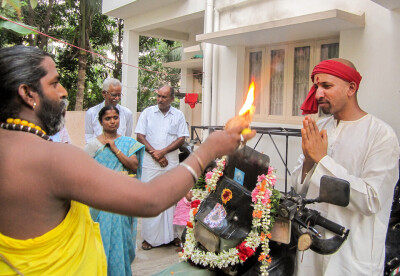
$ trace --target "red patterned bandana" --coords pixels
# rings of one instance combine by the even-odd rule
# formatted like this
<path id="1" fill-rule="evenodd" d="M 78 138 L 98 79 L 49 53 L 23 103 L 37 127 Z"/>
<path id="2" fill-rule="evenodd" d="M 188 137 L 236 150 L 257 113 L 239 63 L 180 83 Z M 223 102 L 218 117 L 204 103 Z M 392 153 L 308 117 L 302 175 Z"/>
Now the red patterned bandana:
<path id="1" fill-rule="evenodd" d="M 335 76 L 344 80 L 348 82 L 355 82 L 358 88 L 362 78 L 358 71 L 340 62 L 333 60 L 324 60 L 314 67 L 313 71 L 311 75 L 311 79 L 314 83 L 314 76 L 321 73 L 328 74 Z M 299 109 L 303 110 L 302 114 L 313 114 L 318 112 L 318 105 L 317 101 L 315 97 L 316 91 L 316 87 L 312 86 L 305 100 Z"/>

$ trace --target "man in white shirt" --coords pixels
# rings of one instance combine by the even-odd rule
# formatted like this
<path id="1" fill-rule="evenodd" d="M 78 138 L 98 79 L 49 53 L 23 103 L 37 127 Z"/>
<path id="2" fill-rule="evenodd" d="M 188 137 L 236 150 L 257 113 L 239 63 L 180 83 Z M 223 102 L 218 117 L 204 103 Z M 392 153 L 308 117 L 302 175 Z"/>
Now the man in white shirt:
<path id="1" fill-rule="evenodd" d="M 187 125 L 183 113 L 170 105 L 174 99 L 174 89 L 169 86 L 163 86 L 157 92 L 157 105 L 146 108 L 140 116 L 135 131 L 139 142 L 145 145 L 146 152 L 144 157 L 142 175 L 141 181 L 145 182 L 149 181 L 155 177 L 179 165 L 178 149 L 189 135 Z M 150 218 L 142 219 L 142 229 L 141 233 L 143 239 L 142 248 L 148 250 L 153 247 L 174 242 L 175 245 L 179 246 L 180 242 L 173 228 L 173 215 L 175 207 L 171 207 L 156 217 Z M 164 196 L 162 194 L 153 196 Z"/>
<path id="2" fill-rule="evenodd" d="M 106 105 L 111 105 L 115 106 L 119 110 L 120 124 L 117 133 L 123 136 L 131 137 L 133 129 L 133 116 L 131 111 L 127 108 L 118 104 L 121 98 L 122 94 L 122 86 L 119 80 L 112 78 L 107 78 L 103 83 L 103 89 L 102 93 L 104 100 L 103 102 L 95 106 L 90 108 L 86 113 L 85 120 L 85 139 L 86 143 L 93 138 L 101 135 L 103 130 L 99 122 L 98 118 L 98 114 L 101 109 Z"/>
<path id="3" fill-rule="evenodd" d="M 310 250 L 298 254 L 296 275 L 383 275 L 385 252 L 385 240 L 392 201 L 394 188 L 398 178 L 398 166 L 399 148 L 398 141 L 392 128 L 384 122 L 362 110 L 358 105 L 357 94 L 361 76 L 350 61 L 342 59 L 324 60 L 314 68 L 311 78 L 314 84 L 302 108 L 307 107 L 320 107 L 324 113 L 333 115 L 316 123 L 312 118 L 306 117 L 303 122 L 302 137 L 302 146 L 303 152 L 292 175 L 292 184 L 299 193 L 306 193 L 307 198 L 317 198 L 319 191 L 319 183 L 322 175 L 329 175 L 350 181 L 350 203 L 346 208 L 324 203 L 315 204 L 311 207 L 320 211 L 323 216 L 349 229 L 351 233 L 337 253 L 330 255 L 320 255 Z M 332 233 L 321 228 L 323 238 L 332 238 Z M 311 101 L 317 101 L 314 105 Z"/>

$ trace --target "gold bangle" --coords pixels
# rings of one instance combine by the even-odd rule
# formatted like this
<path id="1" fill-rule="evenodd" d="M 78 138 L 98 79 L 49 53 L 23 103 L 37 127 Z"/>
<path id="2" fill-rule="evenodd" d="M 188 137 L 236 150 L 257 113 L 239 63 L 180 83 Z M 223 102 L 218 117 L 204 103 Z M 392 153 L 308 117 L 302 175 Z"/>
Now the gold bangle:
<path id="1" fill-rule="evenodd" d="M 120 154 L 121 153 L 121 149 L 120 151 L 119 149 L 117 153 L 115 153 L 116 156 Z"/>
<path id="2" fill-rule="evenodd" d="M 203 163 L 198 155 L 194 152 L 192 154 L 197 160 L 199 164 L 201 171 L 202 172 L 204 171 L 204 167 Z"/>

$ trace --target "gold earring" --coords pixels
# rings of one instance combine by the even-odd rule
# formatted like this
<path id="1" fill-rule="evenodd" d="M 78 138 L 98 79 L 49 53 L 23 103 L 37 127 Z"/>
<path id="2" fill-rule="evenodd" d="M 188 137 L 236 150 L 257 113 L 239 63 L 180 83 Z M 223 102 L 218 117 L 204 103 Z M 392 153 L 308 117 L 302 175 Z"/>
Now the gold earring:
<path id="1" fill-rule="evenodd" d="M 34 110 L 36 107 L 36 102 L 34 102 L 33 107 Z"/>

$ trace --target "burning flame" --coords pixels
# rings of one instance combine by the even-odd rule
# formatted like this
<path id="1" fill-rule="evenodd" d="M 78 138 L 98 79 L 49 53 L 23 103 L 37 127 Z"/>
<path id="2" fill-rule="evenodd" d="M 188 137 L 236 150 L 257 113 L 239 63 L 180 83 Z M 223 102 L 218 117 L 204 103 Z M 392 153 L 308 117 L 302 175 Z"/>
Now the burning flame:
<path id="1" fill-rule="evenodd" d="M 239 115 L 232 118 L 226 123 L 225 127 L 226 131 L 244 122 L 248 125 L 250 124 L 252 120 L 252 116 L 255 110 L 255 106 L 253 104 L 255 96 L 254 95 L 255 86 L 254 81 L 252 81 L 249 87 L 249 88 L 246 100 L 244 104 L 239 112 Z M 250 128 L 244 128 L 241 134 L 247 134 L 252 132 Z"/>
<path id="2" fill-rule="evenodd" d="M 240 110 L 239 113 L 240 116 L 245 116 L 247 115 L 251 117 L 255 110 L 255 106 L 253 104 L 255 96 L 254 95 L 255 86 L 254 81 L 252 81 L 249 87 L 245 103 L 244 104 Z"/>

